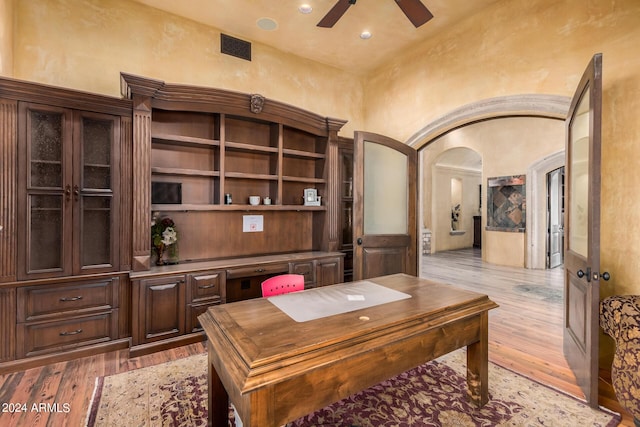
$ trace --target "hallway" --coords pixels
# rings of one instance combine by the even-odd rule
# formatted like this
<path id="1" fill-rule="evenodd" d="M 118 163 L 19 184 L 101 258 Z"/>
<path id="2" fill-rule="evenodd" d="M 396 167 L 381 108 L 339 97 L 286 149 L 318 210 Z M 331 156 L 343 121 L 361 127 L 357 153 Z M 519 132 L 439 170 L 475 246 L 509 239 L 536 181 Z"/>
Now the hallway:
<path id="1" fill-rule="evenodd" d="M 582 398 L 582 393 L 575 383 L 575 378 L 565 360 L 562 350 L 563 328 L 563 267 L 547 270 L 538 270 L 500 266 L 482 262 L 480 249 L 468 249 L 440 252 L 422 257 L 421 276 L 485 294 L 501 306 L 489 313 L 489 357 L 491 361 L 543 383 Z"/>

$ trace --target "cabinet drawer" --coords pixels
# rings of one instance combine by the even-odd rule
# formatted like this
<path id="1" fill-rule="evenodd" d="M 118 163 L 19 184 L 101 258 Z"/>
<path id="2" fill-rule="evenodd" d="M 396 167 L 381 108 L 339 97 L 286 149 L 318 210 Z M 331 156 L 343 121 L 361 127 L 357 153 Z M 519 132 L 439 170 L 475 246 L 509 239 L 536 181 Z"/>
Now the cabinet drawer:
<path id="1" fill-rule="evenodd" d="M 315 282 L 315 264 L 313 261 L 307 262 L 290 263 L 290 274 L 297 274 L 304 276 L 305 287 L 308 287 L 308 285 L 313 285 Z"/>
<path id="2" fill-rule="evenodd" d="M 197 304 L 189 305 L 187 309 L 187 333 L 190 333 L 202 331 L 202 328 L 197 317 L 206 312 L 206 311 L 210 306 L 219 304 L 219 302 L 214 303 L 209 303 Z"/>
<path id="3" fill-rule="evenodd" d="M 288 264 L 276 264 L 266 265 L 229 269 L 225 272 L 228 279 L 249 277 L 256 276 L 276 274 L 283 273 L 288 273 L 289 269 Z"/>
<path id="4" fill-rule="evenodd" d="M 17 313 L 18 322 L 41 320 L 54 317 L 59 317 L 77 314 L 109 310 L 117 306 L 118 278 L 108 278 L 51 285 L 42 285 L 18 288 L 17 293 L 18 308 Z"/>
<path id="5" fill-rule="evenodd" d="M 113 312 L 96 315 L 79 317 L 50 322 L 37 322 L 25 324 L 18 324 L 16 337 L 18 344 L 18 358 L 27 357 L 57 351 L 67 350 L 77 347 L 104 342 L 111 340 L 116 330 L 117 318 Z"/>
<path id="6" fill-rule="evenodd" d="M 209 300 L 219 300 L 222 298 L 223 294 L 225 278 L 225 271 L 212 271 L 210 272 L 203 272 L 188 275 L 188 289 L 187 302 L 201 302 Z"/>

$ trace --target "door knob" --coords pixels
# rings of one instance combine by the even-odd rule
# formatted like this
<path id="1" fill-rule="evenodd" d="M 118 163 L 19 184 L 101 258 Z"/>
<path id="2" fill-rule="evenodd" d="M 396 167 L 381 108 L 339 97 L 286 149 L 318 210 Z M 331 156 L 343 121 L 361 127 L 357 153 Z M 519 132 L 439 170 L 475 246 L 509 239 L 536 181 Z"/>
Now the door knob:
<path id="1" fill-rule="evenodd" d="M 606 281 L 610 280 L 611 276 L 609 272 L 605 272 L 601 274 L 602 279 Z"/>
<path id="2" fill-rule="evenodd" d="M 581 278 L 585 276 L 585 275 L 584 271 L 580 270 L 578 270 L 577 273 L 576 273 L 579 278 Z"/>
<path id="3" fill-rule="evenodd" d="M 357 244 L 360 245 L 362 245 L 362 238 L 358 238 L 357 240 Z"/>

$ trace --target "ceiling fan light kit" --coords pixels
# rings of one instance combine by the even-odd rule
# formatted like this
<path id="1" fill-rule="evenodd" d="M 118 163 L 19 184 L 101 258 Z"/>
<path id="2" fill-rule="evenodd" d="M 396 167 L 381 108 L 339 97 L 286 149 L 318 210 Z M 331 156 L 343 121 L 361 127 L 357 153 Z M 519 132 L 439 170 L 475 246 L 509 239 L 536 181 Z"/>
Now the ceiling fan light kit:
<path id="1" fill-rule="evenodd" d="M 433 15 L 421 1 L 422 0 L 394 0 L 413 25 L 417 28 L 432 19 Z M 329 28 L 333 27 L 349 8 L 351 6 L 356 4 L 356 0 L 339 0 L 321 20 L 317 25 L 318 27 Z"/>

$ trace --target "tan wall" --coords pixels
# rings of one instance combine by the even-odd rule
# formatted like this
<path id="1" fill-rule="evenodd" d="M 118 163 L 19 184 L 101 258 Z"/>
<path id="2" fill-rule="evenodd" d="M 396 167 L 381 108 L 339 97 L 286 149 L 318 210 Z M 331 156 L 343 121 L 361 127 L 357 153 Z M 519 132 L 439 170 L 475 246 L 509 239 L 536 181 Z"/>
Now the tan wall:
<path id="1" fill-rule="evenodd" d="M 505 0 L 402 55 L 371 75 L 365 85 L 365 129 L 405 141 L 428 124 L 458 107 L 491 97 L 532 93 L 572 96 L 584 69 L 594 53 L 603 52 L 603 117 L 601 269 L 611 272 L 613 278 L 605 288 L 606 293 L 640 293 L 640 264 L 631 260 L 640 259 L 640 197 L 635 196 L 640 190 L 640 119 L 640 56 L 635 54 L 640 44 L 640 1 L 624 0 L 614 2 L 573 0 L 537 0 L 529 2 L 517 2 Z M 516 145 L 513 150 L 524 155 L 529 147 Z"/>
<path id="2" fill-rule="evenodd" d="M 13 10 L 14 0 L 0 0 L 0 76 L 12 76 L 13 70 Z"/>
<path id="3" fill-rule="evenodd" d="M 354 129 L 363 127 L 362 110 L 363 96 L 362 85 L 358 77 L 349 73 L 284 53 L 264 45 L 252 42 L 252 61 L 247 61 L 220 53 L 220 30 L 213 28 L 127 0 L 31 0 L 16 2 L 16 9 L 14 77 L 21 79 L 115 96 L 120 96 L 120 71 L 140 75 L 170 82 L 217 87 L 249 93 L 259 93 L 267 97 L 301 107 L 318 114 L 349 120 L 341 134 L 352 135 Z"/>

